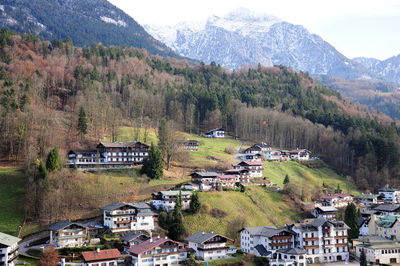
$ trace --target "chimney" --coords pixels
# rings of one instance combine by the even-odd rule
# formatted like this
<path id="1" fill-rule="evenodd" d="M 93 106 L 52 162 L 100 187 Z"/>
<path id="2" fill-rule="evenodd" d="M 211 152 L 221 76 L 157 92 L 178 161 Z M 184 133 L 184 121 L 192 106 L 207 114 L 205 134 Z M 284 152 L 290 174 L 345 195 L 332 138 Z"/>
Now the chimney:
<path id="1" fill-rule="evenodd" d="M 100 248 L 97 248 L 96 251 L 96 253 L 100 253 Z"/>

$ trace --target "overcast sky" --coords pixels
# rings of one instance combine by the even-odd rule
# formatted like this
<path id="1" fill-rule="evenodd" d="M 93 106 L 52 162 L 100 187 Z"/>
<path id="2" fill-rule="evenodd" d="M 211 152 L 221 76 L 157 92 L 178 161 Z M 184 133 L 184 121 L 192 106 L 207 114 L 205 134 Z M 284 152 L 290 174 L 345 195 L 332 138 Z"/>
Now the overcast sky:
<path id="1" fill-rule="evenodd" d="M 196 0 L 111 0 L 109 1 L 130 15 L 141 24 L 150 24 L 171 25 L 183 21 L 199 21 L 204 20 L 211 15 L 223 16 L 230 11 L 239 7 L 245 7 L 257 13 L 266 13 L 280 18 L 288 22 L 305 26 L 311 32 L 317 34 L 330 43 L 340 52 L 350 58 L 362 56 L 383 59 L 400 54 L 400 0 Z"/>

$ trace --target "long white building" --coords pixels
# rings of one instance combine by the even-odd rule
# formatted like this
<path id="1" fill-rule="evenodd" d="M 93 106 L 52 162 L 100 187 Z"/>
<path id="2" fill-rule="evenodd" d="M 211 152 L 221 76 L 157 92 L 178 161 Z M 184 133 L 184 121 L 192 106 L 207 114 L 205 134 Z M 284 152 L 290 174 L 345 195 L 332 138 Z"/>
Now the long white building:
<path id="1" fill-rule="evenodd" d="M 19 250 L 18 242 L 22 239 L 3 233 L 0 232 L 0 265 L 10 266 L 14 266 L 16 261 L 18 257 L 18 248 Z"/>

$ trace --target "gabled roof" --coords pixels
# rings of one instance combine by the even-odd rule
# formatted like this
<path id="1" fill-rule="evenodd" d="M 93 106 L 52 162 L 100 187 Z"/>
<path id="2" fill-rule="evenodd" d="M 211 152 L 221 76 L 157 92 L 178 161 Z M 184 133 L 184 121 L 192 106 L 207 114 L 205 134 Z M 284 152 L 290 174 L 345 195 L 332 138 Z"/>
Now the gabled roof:
<path id="1" fill-rule="evenodd" d="M 193 235 L 186 238 L 185 237 L 185 241 L 189 242 L 193 242 L 196 243 L 201 244 L 212 238 L 216 236 L 219 236 L 227 240 L 233 241 L 227 237 L 214 233 L 198 232 Z"/>
<path id="2" fill-rule="evenodd" d="M 300 230 L 309 231 L 310 229 L 314 231 L 316 231 L 318 228 L 326 223 L 328 223 L 334 226 L 335 227 L 347 229 L 351 229 L 342 221 L 331 221 L 326 219 L 320 218 L 316 218 L 318 219 L 307 219 L 301 223 L 296 225 L 296 228 Z"/>
<path id="3" fill-rule="evenodd" d="M 384 205 L 379 205 L 374 208 L 373 210 L 379 211 L 390 212 L 399 212 L 400 210 L 400 205 L 398 204 L 382 204 Z"/>
<path id="4" fill-rule="evenodd" d="M 128 241 L 128 242 L 136 239 L 142 236 L 147 237 L 145 238 L 150 238 L 146 235 L 141 233 L 132 232 L 126 235 L 121 238 L 122 241 Z"/>
<path id="5" fill-rule="evenodd" d="M 88 251 L 82 252 L 82 256 L 83 256 L 85 262 L 105 261 L 107 260 L 118 259 L 120 256 L 121 258 L 121 253 L 117 250 L 119 249 L 106 249 L 108 250 L 93 251 Z"/>
<path id="6" fill-rule="evenodd" d="M 295 255 L 302 255 L 306 254 L 306 251 L 304 249 L 300 248 L 289 248 L 287 249 L 280 249 L 275 252 L 286 254 Z"/>
<path id="7" fill-rule="evenodd" d="M 258 165 L 262 166 L 263 164 L 263 162 L 259 162 L 245 161 L 241 161 L 241 162 L 237 164 L 239 165 L 243 165 L 256 166 L 260 166 Z"/>
<path id="8" fill-rule="evenodd" d="M 104 142 L 100 142 L 98 145 L 98 146 L 101 145 L 107 148 L 123 148 L 127 146 L 126 143 L 118 142 L 120 143 Z"/>
<path id="9" fill-rule="evenodd" d="M 75 154 L 90 153 L 97 153 L 98 151 L 94 149 L 73 149 L 69 151 L 68 154 L 75 153 Z"/>
<path id="10" fill-rule="evenodd" d="M 361 199 L 377 199 L 377 198 L 379 195 L 368 193 L 369 194 L 365 193 L 362 193 L 356 198 Z"/>
<path id="11" fill-rule="evenodd" d="M 286 232 L 291 234 L 295 234 L 296 233 L 287 228 L 277 228 L 273 226 L 269 227 L 265 226 L 266 227 L 248 227 L 244 228 L 241 230 L 240 231 L 246 230 L 252 235 L 257 235 L 261 236 L 270 237 L 274 236 L 282 232 Z"/>
<path id="12" fill-rule="evenodd" d="M 143 202 L 138 202 L 134 203 L 131 203 L 129 204 L 139 209 L 149 209 L 151 208 L 147 203 Z"/>
<path id="13" fill-rule="evenodd" d="M 11 246 L 19 242 L 21 239 L 4 233 L 0 232 L 0 244 L 7 246 Z"/>
<path id="14" fill-rule="evenodd" d="M 205 134 L 209 134 L 215 131 L 223 131 L 225 130 L 221 128 L 218 128 L 210 130 Z"/>
<path id="15" fill-rule="evenodd" d="M 128 206 L 132 208 L 132 209 L 136 207 L 133 204 L 129 203 L 121 202 L 123 203 L 113 203 L 102 208 L 100 209 L 105 210 L 115 210 L 120 208 L 124 206 Z"/>
<path id="16" fill-rule="evenodd" d="M 320 206 L 322 207 L 317 207 L 314 209 L 318 209 L 322 211 L 323 212 L 334 212 L 338 211 L 338 209 L 332 206 Z"/>
<path id="17" fill-rule="evenodd" d="M 267 251 L 263 245 L 259 244 L 260 245 L 256 245 L 255 248 L 258 252 L 260 256 L 265 257 L 266 257 L 272 254 L 272 252 L 271 251 Z"/>
<path id="18" fill-rule="evenodd" d="M 395 215 L 385 215 L 387 216 L 377 217 L 376 222 L 376 224 L 380 227 L 389 228 L 393 227 L 396 222 L 397 221 L 399 220 L 399 216 Z"/>
<path id="19" fill-rule="evenodd" d="M 205 178 L 217 177 L 219 174 L 215 172 L 195 172 L 191 174 L 191 176 L 195 175 L 199 175 L 200 177 Z"/>
<path id="20" fill-rule="evenodd" d="M 184 244 L 168 239 L 169 238 L 153 238 L 148 240 L 147 240 L 137 245 L 130 248 L 129 251 L 131 253 L 137 255 L 139 255 L 145 252 L 163 244 L 166 242 L 170 242 L 174 243 L 179 246 Z"/>
<path id="21" fill-rule="evenodd" d="M 157 193 L 153 193 L 156 194 L 161 194 L 167 196 L 177 196 L 181 193 L 182 196 L 188 195 L 192 195 L 192 192 L 188 191 L 170 190 L 172 191 L 161 191 Z"/>
<path id="22" fill-rule="evenodd" d="M 52 231 L 56 231 L 61 230 L 71 225 L 75 225 L 79 226 L 83 228 L 87 228 L 87 227 L 79 223 L 72 222 L 68 221 L 61 221 L 57 223 L 50 226 L 49 227 L 48 229 Z"/>
<path id="23" fill-rule="evenodd" d="M 343 198 L 351 196 L 350 194 L 342 193 L 336 193 L 332 195 L 327 195 L 321 196 L 321 199 L 328 199 L 339 198 Z"/>
<path id="24" fill-rule="evenodd" d="M 220 179 L 223 179 L 228 180 L 230 179 L 234 179 L 238 178 L 234 175 L 227 175 L 223 174 L 217 177 Z"/>

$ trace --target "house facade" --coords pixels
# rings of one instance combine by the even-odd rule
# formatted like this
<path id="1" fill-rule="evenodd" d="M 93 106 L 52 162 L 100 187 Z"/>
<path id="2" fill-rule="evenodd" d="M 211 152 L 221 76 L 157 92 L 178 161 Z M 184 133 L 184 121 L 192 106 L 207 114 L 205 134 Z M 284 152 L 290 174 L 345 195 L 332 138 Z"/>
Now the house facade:
<path id="1" fill-rule="evenodd" d="M 177 148 L 180 149 L 190 151 L 198 151 L 199 149 L 199 142 L 196 140 L 184 140 L 180 141 L 177 141 L 176 144 Z"/>
<path id="2" fill-rule="evenodd" d="M 197 185 L 201 191 L 208 191 L 214 189 L 217 182 L 217 177 L 221 174 L 214 172 L 195 172 L 190 175 L 192 183 Z"/>
<path id="3" fill-rule="evenodd" d="M 242 184 L 245 185 L 249 183 L 250 181 L 250 171 L 246 169 L 242 169 L 238 168 L 240 169 L 231 169 L 224 171 L 224 174 L 227 175 L 232 175 L 236 176 L 237 180 Z"/>
<path id="4" fill-rule="evenodd" d="M 240 182 L 240 177 L 239 177 L 235 175 L 228 175 L 222 174 L 217 177 L 217 184 L 219 184 L 223 187 L 221 188 L 234 188 L 236 183 L 236 182 Z"/>
<path id="5" fill-rule="evenodd" d="M 89 242 L 88 228 L 81 224 L 73 222 L 66 221 L 62 221 L 52 225 L 48 228 L 50 232 L 50 239 L 49 243 L 54 246 L 58 248 L 71 247 L 79 247 L 84 245 Z"/>
<path id="6" fill-rule="evenodd" d="M 290 151 L 290 159 L 295 160 L 310 160 L 310 158 L 311 152 L 305 149 L 295 149 Z"/>
<path id="7" fill-rule="evenodd" d="M 321 200 L 322 206 L 331 206 L 337 208 L 343 208 L 347 206 L 348 204 L 353 202 L 353 197 L 349 194 L 340 193 L 336 193 L 332 195 L 325 195 L 321 197 Z"/>
<path id="8" fill-rule="evenodd" d="M 82 257 L 84 262 L 83 266 L 117 266 L 118 260 L 120 257 L 121 259 L 121 253 L 117 250 L 119 249 L 110 249 L 102 250 L 98 249 L 94 251 L 86 251 L 82 252 Z"/>
<path id="9" fill-rule="evenodd" d="M 176 205 L 177 198 L 178 198 L 181 193 L 181 196 L 182 210 L 188 210 L 190 207 L 190 203 L 192 195 L 192 192 L 188 191 L 180 191 L 177 190 L 173 191 L 162 191 L 155 193 L 152 194 L 152 204 L 155 208 L 164 210 L 165 211 L 169 212 L 174 210 Z"/>
<path id="10" fill-rule="evenodd" d="M 374 210 L 376 215 L 400 215 L 400 204 L 381 204 L 372 209 Z"/>
<path id="11" fill-rule="evenodd" d="M 288 249 L 283 249 L 277 250 L 275 254 L 272 256 L 274 257 L 269 260 L 269 265 L 272 266 L 295 266 L 293 265 L 302 266 L 306 266 L 307 264 L 307 255 L 305 250 L 300 248 L 290 248 Z"/>
<path id="12" fill-rule="evenodd" d="M 149 145 L 140 142 L 116 143 L 100 142 L 95 149 L 89 150 L 72 150 L 68 152 L 68 161 L 67 165 L 71 167 L 84 168 L 120 168 L 129 167 L 142 164 L 144 159 L 148 157 L 149 151 Z"/>
<path id="13" fill-rule="evenodd" d="M 381 215 L 383 216 L 372 215 L 368 223 L 368 229 L 369 235 L 373 235 L 385 238 L 395 239 L 396 240 L 400 240 L 400 216 L 398 215 Z"/>
<path id="14" fill-rule="evenodd" d="M 348 237 L 347 232 L 349 228 L 343 221 L 331 221 L 324 219 L 310 219 L 304 221 L 301 223 L 293 225 L 292 230 L 296 232 L 297 234 L 298 247 L 304 249 L 307 253 L 306 255 L 309 262 L 314 263 L 321 263 L 339 261 L 343 261 L 349 256 L 349 252 L 347 238 Z"/>
<path id="15" fill-rule="evenodd" d="M 382 188 L 378 190 L 378 192 L 382 197 L 383 201 L 389 203 L 399 203 L 400 201 L 400 190 L 395 188 Z"/>
<path id="16" fill-rule="evenodd" d="M 202 232 L 198 232 L 193 235 L 186 238 L 184 242 L 188 243 L 189 248 L 194 249 L 196 259 L 200 260 L 205 261 L 219 260 L 227 258 L 228 251 L 230 246 L 225 246 L 227 242 L 232 240 L 224 236 L 212 232 L 210 233 Z"/>
<path id="17" fill-rule="evenodd" d="M 18 243 L 21 239 L 4 233 L 0 232 L 0 265 L 10 266 L 14 266 L 15 265 L 19 255 L 19 247 Z"/>
<path id="18" fill-rule="evenodd" d="M 312 215 L 316 218 L 320 219 L 335 220 L 336 218 L 336 214 L 338 210 L 335 207 L 331 206 L 320 206 L 322 207 L 317 207 L 312 211 Z"/>
<path id="19" fill-rule="evenodd" d="M 364 250 L 366 257 L 368 263 L 374 263 L 378 265 L 385 264 L 395 264 L 400 263 L 400 244 L 396 241 L 387 239 L 383 240 L 374 241 L 376 240 L 364 241 L 356 245 L 355 244 L 356 257 L 360 257 L 362 250 Z"/>
<path id="20" fill-rule="evenodd" d="M 362 204 L 368 207 L 372 207 L 370 206 L 374 205 L 378 204 L 378 196 L 380 195 L 368 193 L 362 193 L 357 197 L 357 201 Z"/>
<path id="21" fill-rule="evenodd" d="M 193 254 L 193 250 L 188 248 L 182 243 L 171 240 L 167 238 L 150 238 L 150 239 L 132 247 L 129 249 L 129 253 L 132 257 L 132 263 L 135 265 L 153 266 L 158 265 L 177 265 L 182 263 L 187 260 L 189 254 Z"/>
<path id="22" fill-rule="evenodd" d="M 206 132 L 206 137 L 209 138 L 225 138 L 225 133 L 224 129 L 220 128 L 216 128 L 218 129 L 209 130 L 211 131 Z"/>
<path id="23" fill-rule="evenodd" d="M 244 169 L 249 171 L 249 177 L 252 178 L 256 178 L 261 177 L 264 175 L 262 174 L 263 168 L 263 163 L 261 162 L 257 162 L 243 161 L 235 165 L 233 165 L 234 169 Z"/>
<path id="24" fill-rule="evenodd" d="M 104 226 L 109 228 L 114 234 L 116 232 L 133 231 L 145 230 L 144 231 L 154 230 L 154 214 L 151 210 L 150 206 L 145 203 L 126 203 L 117 203 L 111 204 L 102 208 L 103 212 L 103 222 Z"/>
<path id="25" fill-rule="evenodd" d="M 121 237 L 121 241 L 123 241 L 124 251 L 127 252 L 131 247 L 139 244 L 150 239 L 150 237 L 145 234 L 141 233 L 131 232 L 125 235 L 126 236 Z"/>

